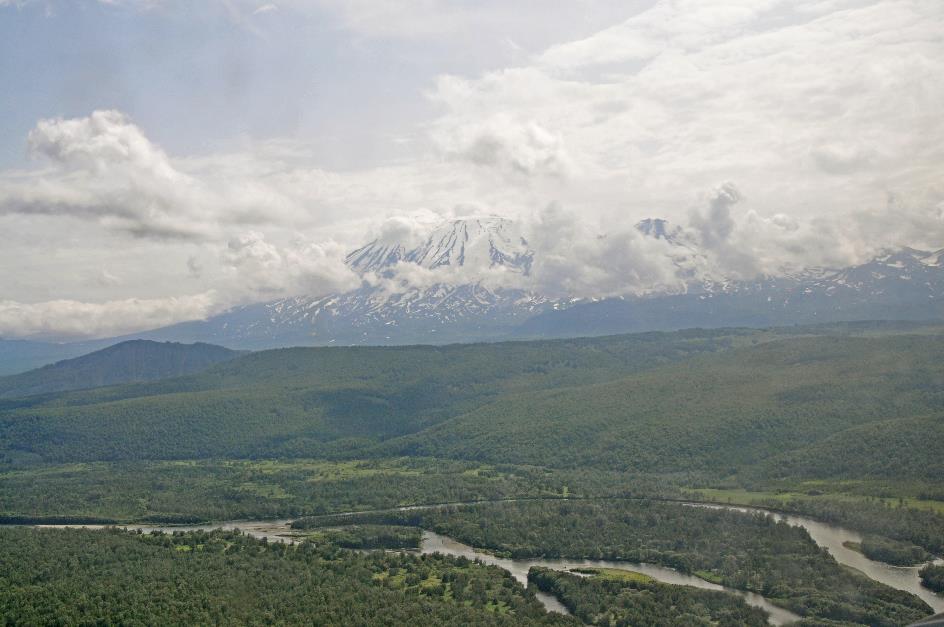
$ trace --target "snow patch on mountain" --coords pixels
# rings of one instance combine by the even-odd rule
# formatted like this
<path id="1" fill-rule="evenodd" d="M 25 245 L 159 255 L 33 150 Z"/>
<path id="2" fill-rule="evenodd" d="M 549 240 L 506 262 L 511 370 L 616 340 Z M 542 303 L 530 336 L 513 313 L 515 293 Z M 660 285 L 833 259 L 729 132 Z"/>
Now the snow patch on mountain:
<path id="1" fill-rule="evenodd" d="M 527 326 L 530 320 L 560 315 L 581 319 L 573 310 L 595 306 L 607 311 L 608 303 L 622 303 L 615 314 L 603 316 L 610 331 L 726 324 L 762 325 L 864 318 L 932 318 L 937 315 L 934 303 L 944 298 L 944 250 L 933 252 L 904 249 L 884 251 L 865 264 L 839 269 L 816 267 L 744 279 L 727 277 L 699 244 L 697 233 L 656 218 L 643 220 L 634 227 L 650 242 L 658 242 L 652 254 L 666 255 L 678 281 L 647 290 L 596 298 L 568 292 L 551 297 L 534 287 L 547 279 L 540 247 L 533 249 L 521 227 L 510 220 L 492 216 L 447 220 L 425 231 L 393 228 L 346 256 L 346 264 L 361 277 L 361 287 L 341 293 L 293 297 L 242 307 L 204 321 L 185 324 L 188 338 L 250 348 L 313 344 L 370 344 L 437 343 L 499 339 L 534 334 Z M 593 324 L 577 324 L 550 335 L 590 335 L 600 332 Z M 603 259 L 597 265 L 633 274 L 632 266 Z M 587 259 L 560 257 L 558 264 L 582 264 Z M 152 339 L 176 339 L 172 326 Z M 602 255 L 619 253 L 614 244 L 600 249 Z M 553 266 L 559 283 L 567 267 Z"/>
<path id="2" fill-rule="evenodd" d="M 517 224 L 507 219 L 498 217 L 475 217 L 450 220 L 435 227 L 423 243 L 412 248 L 400 242 L 389 242 L 377 239 L 350 253 L 346 259 L 347 264 L 361 275 L 372 272 L 382 275 L 391 271 L 399 264 L 407 263 L 431 270 L 446 267 L 470 267 L 476 269 L 493 268 L 497 266 L 525 275 L 529 274 L 534 255 Z"/>

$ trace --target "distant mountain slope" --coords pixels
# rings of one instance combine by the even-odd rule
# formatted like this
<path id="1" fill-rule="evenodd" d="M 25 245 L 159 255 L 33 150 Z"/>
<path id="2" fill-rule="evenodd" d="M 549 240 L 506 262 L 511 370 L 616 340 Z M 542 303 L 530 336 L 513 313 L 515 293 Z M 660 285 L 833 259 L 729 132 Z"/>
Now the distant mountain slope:
<path id="1" fill-rule="evenodd" d="M 943 431 L 930 432 L 912 418 L 939 412 L 944 408 L 944 373 L 938 365 L 944 350 L 944 335 L 863 338 L 827 336 L 786 339 L 698 356 L 607 382 L 503 396 L 494 402 L 420 432 L 384 444 L 387 455 L 432 455 L 494 463 L 510 462 L 563 467 L 594 466 L 648 472 L 681 472 L 696 470 L 732 475 L 738 468 L 761 463 L 778 454 L 789 457 L 791 452 L 871 423 L 894 421 L 912 440 L 923 433 L 930 445 L 923 452 L 941 450 Z M 866 464 L 858 448 L 845 447 L 846 464 Z"/>
<path id="2" fill-rule="evenodd" d="M 199 374 L 153 382 L 78 391 L 7 402 L 7 411 L 0 402 L 0 463 L 13 462 L 230 457 L 319 457 L 339 446 L 351 449 L 370 447 L 385 439 L 415 432 L 486 404 L 505 394 L 599 382 L 707 352 L 722 351 L 735 344 L 762 337 L 761 333 L 741 329 L 551 341 L 441 346 L 297 348 L 256 352 L 215 366 Z"/>
<path id="3" fill-rule="evenodd" d="M 204 320 L 189 321 L 154 330 L 79 345 L 0 341 L 0 376 L 132 339 L 183 342 L 206 342 L 236 349 L 260 350 L 297 346 L 405 345 L 594 336 L 692 328 L 771 327 L 862 320 L 944 321 L 944 251 L 930 252 L 907 248 L 885 251 L 865 263 L 845 268 L 808 268 L 790 273 L 739 280 L 725 275 L 693 233 L 661 219 L 644 219 L 635 226 L 642 235 L 665 242 L 679 282 L 669 291 L 595 299 L 570 294 L 547 296 L 530 272 L 540 257 L 515 223 L 494 215 L 448 220 L 433 226 L 423 237 L 389 236 L 374 239 L 346 256 L 346 264 L 364 279 L 359 287 L 342 293 L 301 295 L 239 306 Z"/>
<path id="4" fill-rule="evenodd" d="M 762 331 L 731 330 L 655 333 L 586 339 L 450 346 L 303 348 L 256 352 L 187 377 L 18 400 L 0 404 L 0 465 L 155 459 L 423 456 L 565 468 L 589 467 L 650 472 L 696 472 L 723 477 L 793 452 L 818 459 L 817 443 L 850 434 L 849 446 L 834 448 L 833 466 L 817 465 L 828 476 L 867 462 L 874 449 L 852 445 L 874 424 L 876 435 L 899 425 L 901 448 L 924 437 L 913 463 L 931 466 L 944 433 L 915 418 L 939 415 L 944 408 L 944 375 L 938 363 L 944 350 L 944 329 L 938 327 L 907 334 L 880 324 Z"/>
<path id="5" fill-rule="evenodd" d="M 209 344 L 195 344 L 161 343 L 144 340 L 132 340 L 117 344 L 95 352 L 16 375 L 0 378 L 0 398 L 11 398 L 128 383 L 149 381 L 199 372 L 210 366 L 233 358 L 240 353 L 222 347 Z"/>
<path id="6" fill-rule="evenodd" d="M 864 264 L 839 270 L 809 270 L 794 276 L 764 277 L 749 281 L 705 281 L 691 286 L 688 293 L 655 295 L 635 298 L 614 298 L 543 311 L 525 321 L 514 333 L 519 337 L 568 337 L 701 327 L 705 328 L 786 326 L 861 320 L 893 320 L 912 321 L 941 320 L 944 316 L 944 267 L 941 263 L 942 252 L 931 253 L 907 248 L 885 253 Z"/>
<path id="7" fill-rule="evenodd" d="M 121 341 L 114 339 L 67 343 L 60 343 L 28 340 L 8 339 L 0 339 L 0 377 L 17 374 L 55 362 L 80 356 L 106 347 Z"/>
<path id="8" fill-rule="evenodd" d="M 337 294 L 300 296 L 239 307 L 204 321 L 188 322 L 136 336 L 155 340 L 206 341 L 233 347 L 259 349 L 290 346 L 434 344 L 538 338 L 573 337 L 693 328 L 759 327 L 861 320 L 944 320 L 944 253 L 904 249 L 885 251 L 862 265 L 836 269 L 810 268 L 795 273 L 738 280 L 723 275 L 692 233 L 661 219 L 644 219 L 635 226 L 642 235 L 667 242 L 683 289 L 607 299 L 549 298 L 530 283 L 532 266 L 542 251 L 533 249 L 517 224 L 497 216 L 448 220 L 436 226 L 419 242 L 374 240 L 347 255 L 347 266 L 366 277 L 359 289 Z M 398 282 L 397 273 L 411 266 L 422 267 L 421 276 L 437 276 L 437 283 L 417 285 Z M 498 270 L 516 278 L 514 289 L 489 286 L 486 273 Z"/>

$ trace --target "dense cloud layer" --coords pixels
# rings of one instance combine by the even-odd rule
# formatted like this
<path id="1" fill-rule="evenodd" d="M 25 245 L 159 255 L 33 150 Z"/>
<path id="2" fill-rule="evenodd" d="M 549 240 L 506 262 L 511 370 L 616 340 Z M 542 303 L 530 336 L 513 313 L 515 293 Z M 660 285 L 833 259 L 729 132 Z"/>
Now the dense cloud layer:
<path id="1" fill-rule="evenodd" d="M 235 139 L 222 148 L 184 157 L 162 148 L 152 138 L 156 133 L 121 111 L 99 110 L 74 117 L 39 119 L 26 139 L 33 165 L 0 171 L 0 263 L 7 275 L 0 286 L 0 335 L 101 334 L 201 316 L 232 305 L 296 294 L 315 294 L 351 289 L 365 282 L 392 290 L 479 279 L 498 287 L 523 287 L 554 296 L 596 297 L 684 289 L 684 275 L 694 263 L 704 276 L 741 278 L 861 262 L 885 247 L 908 245 L 929 249 L 944 246 L 944 81 L 944 5 L 918 0 L 750 0 L 670 0 L 587 4 L 589 32 L 574 40 L 574 27 L 536 3 L 515 8 L 487 1 L 475 15 L 454 3 L 423 3 L 227 2 L 226 18 L 265 47 L 270 28 L 290 22 L 300 31 L 327 14 L 364 47 L 380 40 L 393 51 L 449 46 L 442 32 L 491 51 L 495 41 L 469 42 L 463 32 L 474 22 L 490 37 L 507 38 L 503 63 L 483 72 L 430 76 L 420 98 L 424 119 L 390 139 L 408 147 L 381 165 L 341 170 L 320 166 L 319 145 L 293 138 Z M 402 263 L 390 277 L 357 276 L 342 263 L 345 253 L 374 238 L 415 247 L 437 220 L 468 213 L 499 214 L 516 220 L 537 254 L 530 278 L 486 266 L 430 270 Z M 647 216 L 669 218 L 699 255 L 687 257 L 661 240 L 643 237 L 633 226 Z M 520 45 L 529 29 L 503 33 L 533 20 L 537 11 L 550 32 L 571 36 L 527 51 Z M 107 10 L 171 13 L 188 10 L 180 2 L 112 3 Z M 30 2 L 0 3 L 3 11 L 29 11 Z"/>
<path id="2" fill-rule="evenodd" d="M 220 311 L 216 294 L 206 293 L 189 296 L 160 299 L 130 299 L 91 303 L 68 300 L 55 300 L 32 304 L 19 303 L 14 301 L 0 300 L 0 334 L 13 337 L 50 336 L 66 338 L 104 337 L 164 326 L 183 320 L 201 319 Z"/>

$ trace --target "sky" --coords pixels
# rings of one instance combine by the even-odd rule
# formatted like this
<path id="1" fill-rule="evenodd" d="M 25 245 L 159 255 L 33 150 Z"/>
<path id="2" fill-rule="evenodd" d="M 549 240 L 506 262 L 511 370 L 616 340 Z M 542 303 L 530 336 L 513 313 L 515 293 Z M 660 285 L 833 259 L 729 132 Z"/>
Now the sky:
<path id="1" fill-rule="evenodd" d="M 0 337 L 101 337 L 205 317 L 239 304 L 352 289 L 362 281 L 342 263 L 345 253 L 376 237 L 416 240 L 439 220 L 471 215 L 498 215 L 516 220 L 546 264 L 535 285 L 551 288 L 556 280 L 577 297 L 640 293 L 667 279 L 666 253 L 632 228 L 641 218 L 663 217 L 683 227 L 725 275 L 738 278 L 860 263 L 884 248 L 907 245 L 934 251 L 944 245 L 944 4 L 936 0 L 580 0 L 567 2 L 472 0 L 251 0 L 0 0 Z"/>

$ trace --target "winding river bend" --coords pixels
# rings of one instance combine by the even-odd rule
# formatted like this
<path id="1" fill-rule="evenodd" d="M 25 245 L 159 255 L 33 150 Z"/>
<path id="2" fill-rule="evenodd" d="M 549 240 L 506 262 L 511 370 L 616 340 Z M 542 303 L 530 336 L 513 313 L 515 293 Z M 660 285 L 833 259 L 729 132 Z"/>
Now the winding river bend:
<path id="1" fill-rule="evenodd" d="M 728 588 L 659 565 L 600 560 L 535 559 L 506 559 L 482 552 L 448 537 L 425 531 L 421 543 L 421 552 L 462 556 L 498 566 L 508 571 L 520 582 L 527 586 L 527 572 L 533 566 L 541 566 L 558 570 L 569 570 L 575 568 L 612 568 L 636 571 L 650 576 L 663 583 L 692 586 L 712 590 L 725 590 L 739 595 L 750 605 L 761 607 L 770 613 L 770 623 L 780 625 L 799 620 L 799 616 L 772 603 L 760 595 Z M 944 612 L 944 598 L 921 586 L 918 574 L 920 567 L 897 567 L 868 559 L 863 555 L 844 546 L 843 542 L 861 542 L 861 535 L 854 531 L 801 516 L 780 513 L 758 508 L 694 502 L 682 502 L 684 506 L 731 510 L 746 513 L 764 513 L 792 525 L 803 527 L 818 545 L 825 548 L 839 563 L 858 569 L 872 579 L 888 586 L 914 594 L 926 602 L 937 612 Z M 238 529 L 252 536 L 273 541 L 292 543 L 299 541 L 299 532 L 290 528 L 291 520 L 231 521 L 206 525 L 185 526 L 169 525 L 127 525 L 123 528 L 162 532 L 223 529 Z M 548 610 L 564 613 L 568 612 L 556 598 L 543 593 L 536 594 Z M 444 504 L 395 508 L 388 511 L 443 508 Z M 453 503 L 448 506 L 478 505 L 482 502 L 470 503 Z M 94 525 L 60 525 L 64 527 L 97 527 Z"/>
<path id="2" fill-rule="evenodd" d="M 536 566 L 562 571 L 567 571 L 577 568 L 609 568 L 636 571 L 664 583 L 678 585 L 686 585 L 708 590 L 725 591 L 741 596 L 750 605 L 759 607 L 769 612 L 771 625 L 781 625 L 800 620 L 799 616 L 770 602 L 760 595 L 724 587 L 693 576 L 681 573 L 673 569 L 652 564 L 618 561 L 554 559 L 512 559 L 502 558 L 476 550 L 451 538 L 431 532 L 424 531 L 421 547 L 422 553 L 439 553 L 476 559 L 488 564 L 498 566 L 509 572 L 523 585 L 528 586 L 527 574 L 530 568 Z M 566 608 L 553 596 L 540 592 L 535 593 L 548 610 L 567 614 Z"/>
<path id="3" fill-rule="evenodd" d="M 863 540 L 861 534 L 845 528 L 804 517 L 780 513 L 758 508 L 700 503 L 687 503 L 688 506 L 731 510 L 749 513 L 765 513 L 779 521 L 783 521 L 791 525 L 803 527 L 818 545 L 827 549 L 837 562 L 857 569 L 872 579 L 894 588 L 912 593 L 928 603 L 937 613 L 944 612 L 944 597 L 938 595 L 920 584 L 919 572 L 923 565 L 910 567 L 895 566 L 872 560 L 844 545 L 845 541 L 859 543 Z M 944 560 L 938 559 L 933 563 L 944 564 Z"/>

